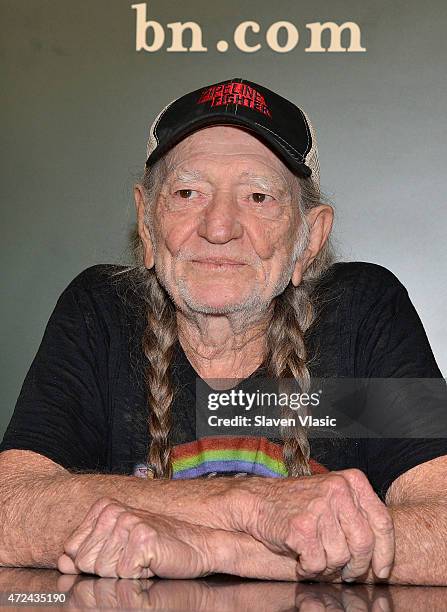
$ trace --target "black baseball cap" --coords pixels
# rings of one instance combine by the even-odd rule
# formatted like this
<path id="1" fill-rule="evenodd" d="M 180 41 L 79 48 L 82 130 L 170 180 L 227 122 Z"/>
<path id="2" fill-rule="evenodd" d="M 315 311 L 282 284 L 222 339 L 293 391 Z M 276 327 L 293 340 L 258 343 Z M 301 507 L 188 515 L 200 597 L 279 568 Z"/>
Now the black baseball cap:
<path id="1" fill-rule="evenodd" d="M 304 111 L 288 100 L 263 86 L 241 78 L 235 78 L 200 88 L 172 101 L 159 114 L 151 126 L 147 149 L 146 167 L 149 167 L 183 139 L 199 129 L 215 125 L 234 125 L 244 128 L 253 133 L 281 158 L 291 171 L 300 176 L 307 177 L 311 176 L 315 184 L 319 186 L 319 168 L 317 146 L 314 129 Z"/>

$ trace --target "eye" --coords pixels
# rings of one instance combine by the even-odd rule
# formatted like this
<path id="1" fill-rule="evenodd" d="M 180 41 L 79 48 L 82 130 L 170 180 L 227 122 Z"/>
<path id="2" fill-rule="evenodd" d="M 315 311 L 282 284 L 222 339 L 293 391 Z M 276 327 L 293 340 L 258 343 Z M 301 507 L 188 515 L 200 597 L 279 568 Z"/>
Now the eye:
<path id="1" fill-rule="evenodd" d="M 183 189 L 175 191 L 175 195 L 177 195 L 183 199 L 189 199 L 192 197 L 193 193 L 197 193 L 196 192 L 190 189 Z"/>
<path id="2" fill-rule="evenodd" d="M 251 197 L 254 202 L 258 204 L 267 202 L 273 200 L 272 196 L 270 196 L 266 194 L 258 192 L 256 192 L 251 194 Z"/>

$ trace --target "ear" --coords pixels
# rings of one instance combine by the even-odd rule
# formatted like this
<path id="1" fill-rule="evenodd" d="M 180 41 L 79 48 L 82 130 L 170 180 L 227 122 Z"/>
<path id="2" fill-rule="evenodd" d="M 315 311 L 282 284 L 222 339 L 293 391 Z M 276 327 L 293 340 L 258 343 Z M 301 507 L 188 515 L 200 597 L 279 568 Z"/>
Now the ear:
<path id="1" fill-rule="evenodd" d="M 137 185 L 134 188 L 134 195 L 137 218 L 138 232 L 144 248 L 144 261 L 145 267 L 149 269 L 154 266 L 154 255 L 152 241 L 147 227 L 144 221 L 144 212 L 145 208 L 143 196 L 143 192 L 141 186 Z"/>
<path id="2" fill-rule="evenodd" d="M 328 205 L 321 205 L 311 209 L 306 216 L 307 221 L 309 225 L 309 240 L 307 248 L 301 257 L 296 263 L 291 279 L 294 286 L 299 286 L 305 271 L 323 247 L 329 235 L 332 228 L 334 213 L 333 208 Z"/>

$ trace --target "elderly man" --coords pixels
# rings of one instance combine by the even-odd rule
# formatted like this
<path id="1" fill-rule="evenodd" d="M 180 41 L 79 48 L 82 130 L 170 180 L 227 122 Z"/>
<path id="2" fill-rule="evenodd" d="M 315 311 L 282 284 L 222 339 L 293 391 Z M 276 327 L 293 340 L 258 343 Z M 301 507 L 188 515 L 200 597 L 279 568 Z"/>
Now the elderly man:
<path id="1" fill-rule="evenodd" d="M 162 111 L 151 128 L 145 173 L 134 192 L 138 219 L 137 266 L 94 266 L 81 273 L 60 296 L 22 390 L 1 448 L 0 565 L 56 567 L 62 572 L 124 577 L 194 577 L 216 572 L 271 579 L 447 584 L 447 442 L 440 438 L 311 440 L 303 427 L 297 427 L 275 440 L 260 436 L 195 436 L 195 380 L 227 379 L 250 380 L 261 374 L 276 379 L 293 378 L 306 390 L 312 377 L 441 377 L 420 321 L 404 288 L 391 272 L 374 264 L 334 263 L 329 240 L 334 210 L 320 199 L 316 137 L 307 116 L 292 103 L 260 85 L 239 78 L 202 88 L 179 98 Z"/>

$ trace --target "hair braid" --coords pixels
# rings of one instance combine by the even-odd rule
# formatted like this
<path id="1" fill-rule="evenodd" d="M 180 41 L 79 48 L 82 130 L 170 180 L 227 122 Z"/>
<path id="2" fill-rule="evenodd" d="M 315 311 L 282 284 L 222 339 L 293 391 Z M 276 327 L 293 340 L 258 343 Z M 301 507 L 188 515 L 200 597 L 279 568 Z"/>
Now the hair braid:
<path id="1" fill-rule="evenodd" d="M 147 310 L 147 324 L 143 334 L 142 343 L 143 351 L 148 363 L 145 372 L 145 379 L 147 387 L 148 421 L 148 427 L 151 438 L 151 443 L 148 454 L 148 463 L 155 478 L 170 478 L 172 474 L 172 467 L 170 459 L 171 447 L 169 436 L 171 425 L 171 409 L 174 393 L 170 370 L 174 347 L 177 339 L 177 326 L 175 314 L 175 308 L 156 278 L 155 273 L 151 271 L 149 275 L 149 288 L 151 299 L 151 303 Z"/>
<path id="2" fill-rule="evenodd" d="M 307 351 L 303 335 L 312 323 L 314 310 L 309 293 L 303 285 L 295 287 L 290 283 L 283 293 L 276 298 L 273 316 L 267 332 L 267 345 L 269 349 L 265 359 L 266 375 L 276 378 L 292 378 L 297 381 L 302 392 L 307 392 L 310 386 L 310 374 L 307 365 Z M 310 453 L 309 443 L 305 429 L 298 424 L 293 428 L 287 427 L 282 429 L 284 443 L 283 450 L 283 459 L 289 476 L 297 476 L 310 475 L 309 459 Z"/>

